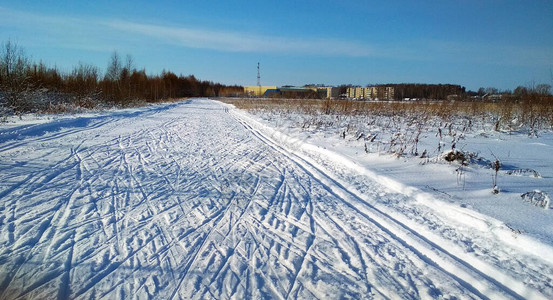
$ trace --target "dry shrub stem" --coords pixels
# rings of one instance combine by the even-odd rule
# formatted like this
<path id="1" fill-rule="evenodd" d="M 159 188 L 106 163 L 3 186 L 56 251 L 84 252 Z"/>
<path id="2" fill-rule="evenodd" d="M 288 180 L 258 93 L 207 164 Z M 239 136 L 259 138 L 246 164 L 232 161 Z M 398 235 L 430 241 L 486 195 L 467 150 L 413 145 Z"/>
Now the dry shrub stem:
<path id="1" fill-rule="evenodd" d="M 387 128 L 397 126 L 398 120 L 405 119 L 412 124 L 422 127 L 435 124 L 439 120 L 450 125 L 443 127 L 447 129 L 448 135 L 452 135 L 453 125 L 454 120 L 462 119 L 466 120 L 465 130 L 472 129 L 474 124 L 473 120 L 480 120 L 487 124 L 494 124 L 492 130 L 509 132 L 527 129 L 529 135 L 536 136 L 539 130 L 553 130 L 553 100 L 549 97 L 529 97 L 523 101 L 494 103 L 483 102 L 447 101 L 427 101 L 405 102 L 390 101 L 386 102 L 367 102 L 343 100 L 323 100 L 303 99 L 299 100 L 283 99 L 247 99 L 233 98 L 223 99 L 224 102 L 230 103 L 241 109 L 256 111 L 277 111 L 282 114 L 299 113 L 316 117 L 322 115 L 351 116 L 365 116 L 372 118 L 389 117 Z"/>

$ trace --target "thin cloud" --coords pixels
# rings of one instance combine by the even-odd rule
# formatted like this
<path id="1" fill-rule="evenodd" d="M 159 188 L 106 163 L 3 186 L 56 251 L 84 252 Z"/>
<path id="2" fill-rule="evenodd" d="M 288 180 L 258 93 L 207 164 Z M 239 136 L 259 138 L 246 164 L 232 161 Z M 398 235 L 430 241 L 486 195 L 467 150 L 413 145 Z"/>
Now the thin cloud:
<path id="1" fill-rule="evenodd" d="M 66 17 L 53 16 L 19 11 L 0 7 L 0 29 L 6 28 L 10 35 L 4 38 L 14 39 L 18 41 L 24 40 L 27 45 L 41 46 L 54 45 L 59 48 L 108 52 L 118 47 L 115 43 L 119 40 L 104 27 L 100 26 L 97 21 L 86 18 Z"/>
<path id="2" fill-rule="evenodd" d="M 446 41 L 428 40 L 426 43 L 429 49 L 433 49 L 434 54 L 446 60 L 455 60 L 463 62 L 468 62 L 484 64 L 508 65 L 521 66 L 547 66 L 553 62 L 552 56 L 553 48 L 545 46 L 508 45 L 494 44 L 493 42 L 485 43 Z"/>
<path id="3" fill-rule="evenodd" d="M 498 45 L 491 43 L 469 43 L 456 41 L 432 40 L 417 40 L 378 44 L 370 43 L 361 37 L 357 40 L 346 40 L 334 38 L 305 38 L 259 35 L 242 32 L 150 24 L 109 19 L 58 16 L 29 13 L 0 7 L 0 26 L 11 29 L 32 31 L 34 43 L 53 43 L 60 47 L 96 51 L 111 51 L 115 49 L 133 48 L 137 44 L 143 44 L 145 40 L 182 47 L 241 53 L 288 54 L 316 56 L 388 59 L 406 61 L 430 61 L 525 66 L 547 66 L 552 64 L 553 47 L 529 47 L 518 45 Z M 5 38 L 18 38 L 13 36 Z"/>
<path id="4" fill-rule="evenodd" d="M 368 46 L 363 44 L 333 39 L 302 39 L 272 36 L 261 36 L 237 32 L 196 29 L 181 27 L 171 27 L 113 20 L 102 23 L 110 28 L 124 32 L 142 35 L 163 40 L 166 42 L 187 47 L 207 49 L 223 51 L 238 52 L 275 53 L 291 53 L 330 56 L 370 57 L 373 52 Z"/>
<path id="5" fill-rule="evenodd" d="M 0 26 L 6 26 L 19 29 L 25 29 L 45 32 L 47 39 L 66 45 L 75 45 L 79 48 L 86 47 L 84 39 L 88 40 L 88 46 L 92 49 L 104 48 L 108 49 L 117 47 L 120 42 L 132 43 L 145 38 L 154 39 L 169 44 L 185 47 L 231 52 L 270 53 L 275 54 L 297 54 L 331 56 L 362 57 L 372 56 L 374 52 L 369 46 L 364 44 L 336 39 L 308 38 L 290 38 L 286 37 L 254 35 L 245 33 L 220 30 L 209 30 L 194 28 L 164 26 L 109 19 L 81 18 L 59 16 L 43 15 L 8 9 L 0 7 Z M 105 43 L 105 47 L 99 46 Z"/>

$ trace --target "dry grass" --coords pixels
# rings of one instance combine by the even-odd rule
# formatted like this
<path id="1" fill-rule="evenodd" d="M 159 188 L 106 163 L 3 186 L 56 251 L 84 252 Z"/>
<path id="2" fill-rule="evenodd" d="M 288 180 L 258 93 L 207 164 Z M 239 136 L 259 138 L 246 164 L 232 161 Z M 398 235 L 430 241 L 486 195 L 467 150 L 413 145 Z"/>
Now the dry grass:
<path id="1" fill-rule="evenodd" d="M 482 121 L 494 124 L 494 129 L 512 131 L 523 127 L 535 131 L 542 129 L 553 129 L 553 98 L 548 98 L 530 98 L 520 102 L 502 102 L 498 103 L 482 102 L 448 101 L 432 101 L 398 102 L 394 101 L 382 102 L 367 102 L 343 100 L 309 100 L 271 99 L 247 99 L 232 98 L 220 99 L 224 102 L 232 104 L 241 109 L 256 111 L 270 110 L 285 113 L 297 113 L 317 115 L 326 114 L 339 115 L 386 116 L 415 117 L 420 120 L 428 120 L 438 118 L 447 123 L 459 118 Z"/>

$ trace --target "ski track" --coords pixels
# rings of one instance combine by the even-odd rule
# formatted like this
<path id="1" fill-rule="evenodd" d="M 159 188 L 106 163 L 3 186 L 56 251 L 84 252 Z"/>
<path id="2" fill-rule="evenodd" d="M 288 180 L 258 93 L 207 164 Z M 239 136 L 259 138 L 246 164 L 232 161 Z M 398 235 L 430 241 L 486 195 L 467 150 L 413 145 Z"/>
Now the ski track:
<path id="1" fill-rule="evenodd" d="M 2 142 L 0 149 L 0 299 L 149 298 L 165 299 L 354 298 L 362 299 L 477 298 L 547 298 L 553 296 L 553 266 L 525 257 L 466 228 L 450 224 L 417 206 L 409 206 L 410 200 L 369 179 L 336 170 L 323 160 L 304 156 L 276 142 L 229 106 L 205 99 L 195 99 L 184 103 L 168 105 L 129 114 L 120 113 L 90 119 L 72 126 L 69 121 L 55 131 Z M 512 284 L 519 277 L 532 279 Z M 382 206 L 383 201 L 394 202 L 389 206 Z M 441 238 L 452 238 L 448 245 Z"/>

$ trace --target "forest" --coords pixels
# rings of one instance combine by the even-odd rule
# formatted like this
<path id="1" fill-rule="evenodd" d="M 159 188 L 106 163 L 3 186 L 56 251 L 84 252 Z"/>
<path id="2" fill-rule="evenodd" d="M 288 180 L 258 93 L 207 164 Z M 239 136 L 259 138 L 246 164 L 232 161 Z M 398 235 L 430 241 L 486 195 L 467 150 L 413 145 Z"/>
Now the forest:
<path id="1" fill-rule="evenodd" d="M 394 100 L 401 100 L 405 98 L 428 99 L 447 99 L 448 96 L 453 95 L 463 96 L 466 95 L 466 88 L 459 85 L 447 84 L 388 84 L 384 86 L 394 87 Z"/>
<path id="2" fill-rule="evenodd" d="M 123 57 L 117 52 L 112 53 L 104 75 L 96 65 L 80 63 L 69 72 L 62 72 L 56 67 L 47 66 L 41 61 L 37 62 L 33 61 L 25 54 L 24 49 L 11 41 L 2 44 L 0 51 L 0 115 L 7 115 L 15 113 L 61 111 L 73 108 L 92 108 L 100 106 L 127 106 L 142 102 L 156 102 L 164 100 L 186 97 L 209 97 L 230 96 L 241 94 L 244 89 L 240 86 L 231 86 L 198 79 L 193 75 L 183 76 L 165 70 L 158 74 L 152 75 L 147 73 L 145 69 L 137 69 L 133 58 L 130 54 Z"/>

